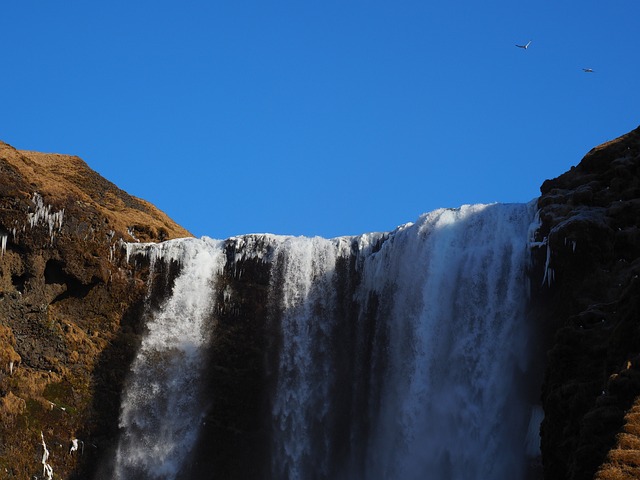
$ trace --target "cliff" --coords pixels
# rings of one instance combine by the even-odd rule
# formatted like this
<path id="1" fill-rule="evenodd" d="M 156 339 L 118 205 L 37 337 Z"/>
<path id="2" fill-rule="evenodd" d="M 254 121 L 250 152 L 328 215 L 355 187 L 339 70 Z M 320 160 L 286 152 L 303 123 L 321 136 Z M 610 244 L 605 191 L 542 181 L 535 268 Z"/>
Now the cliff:
<path id="1" fill-rule="evenodd" d="M 541 246 L 535 254 L 537 269 L 532 278 L 536 285 L 534 300 L 540 307 L 540 319 L 548 329 L 551 344 L 542 395 L 545 414 L 541 435 L 545 478 L 550 479 L 623 479 L 640 478 L 640 396 L 640 228 L 640 128 L 591 150 L 578 165 L 558 178 L 544 182 L 538 203 L 541 226 L 537 234 Z"/>
<path id="2" fill-rule="evenodd" d="M 120 398 L 124 379 L 140 341 L 143 298 L 161 299 L 163 291 L 148 292 L 146 266 L 138 264 L 135 269 L 125 262 L 120 241 L 154 242 L 191 235 L 150 204 L 131 196 L 96 174 L 78 157 L 19 151 L 0 141 L 0 478 L 42 478 L 43 463 L 55 465 L 55 478 L 92 479 L 101 459 L 109 458 L 117 435 Z M 543 184 L 538 202 L 540 221 L 531 274 L 536 320 L 544 325 L 548 339 L 545 379 L 541 395 L 546 417 L 540 430 L 545 479 L 640 479 L 640 209 L 640 133 L 639 129 L 591 150 L 575 168 Z M 225 286 L 236 292 L 234 308 L 222 309 L 211 353 L 212 366 L 206 380 L 219 408 L 209 414 L 203 434 L 204 444 L 213 444 L 219 472 L 259 478 L 248 457 L 266 455 L 260 418 L 264 418 L 263 344 L 275 341 L 264 333 L 266 274 L 260 261 L 240 258 L 223 273 Z M 193 476 L 208 474 L 202 465 L 210 463 L 211 447 L 194 451 Z M 46 445 L 50 459 L 42 460 Z M 74 452 L 73 439 L 81 440 Z M 345 296 L 344 310 L 351 309 Z"/>
<path id="3" fill-rule="evenodd" d="M 0 141 L 0 477 L 26 479 L 43 472 L 43 440 L 55 464 L 55 478 L 88 478 L 84 474 L 104 448 L 108 448 L 116 430 L 120 391 L 126 369 L 136 348 L 140 304 L 145 286 L 121 260 L 120 241 L 158 241 L 191 235 L 149 203 L 129 195 L 93 171 L 79 157 L 20 151 Z M 73 439 L 82 439 L 77 451 L 70 453 Z"/>

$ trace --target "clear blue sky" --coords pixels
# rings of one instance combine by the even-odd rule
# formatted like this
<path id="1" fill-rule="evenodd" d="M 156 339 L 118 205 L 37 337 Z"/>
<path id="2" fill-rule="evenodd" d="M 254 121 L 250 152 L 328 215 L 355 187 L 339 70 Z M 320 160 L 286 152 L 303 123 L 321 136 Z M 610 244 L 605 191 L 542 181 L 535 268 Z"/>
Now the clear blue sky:
<path id="1" fill-rule="evenodd" d="M 0 138 L 16 148 L 78 155 L 99 173 L 133 195 L 149 200 L 194 234 L 222 238 L 238 234 L 260 232 L 327 237 L 389 230 L 435 208 L 487 202 L 526 202 L 538 196 L 541 183 L 566 171 L 594 146 L 640 126 L 640 45 L 638 0 L 538 2 L 304 0 L 294 1 L 37 1 L 5 1 L 0 12 Z M 514 45 L 533 40 L 527 51 Z"/>

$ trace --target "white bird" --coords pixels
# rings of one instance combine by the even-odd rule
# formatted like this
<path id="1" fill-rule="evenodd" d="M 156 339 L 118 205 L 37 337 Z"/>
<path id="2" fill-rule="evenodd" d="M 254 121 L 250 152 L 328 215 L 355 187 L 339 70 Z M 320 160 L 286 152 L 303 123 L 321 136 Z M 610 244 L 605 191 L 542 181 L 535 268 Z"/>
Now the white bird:
<path id="1" fill-rule="evenodd" d="M 594 71 L 593 69 L 589 68 L 583 68 L 582 70 L 585 72 L 589 73 L 593 73 Z"/>
<path id="2" fill-rule="evenodd" d="M 529 49 L 528 48 L 531 43 L 531 40 L 529 40 L 527 44 L 523 45 L 520 45 L 516 44 L 516 47 L 521 48 L 527 50 L 525 49 Z"/>

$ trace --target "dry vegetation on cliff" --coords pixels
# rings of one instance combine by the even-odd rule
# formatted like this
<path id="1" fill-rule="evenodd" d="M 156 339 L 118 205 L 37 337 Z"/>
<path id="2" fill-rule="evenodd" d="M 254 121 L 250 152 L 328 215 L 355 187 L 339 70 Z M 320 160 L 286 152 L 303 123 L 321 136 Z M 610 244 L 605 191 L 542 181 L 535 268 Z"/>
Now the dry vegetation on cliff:
<path id="1" fill-rule="evenodd" d="M 55 478 L 89 478 L 99 454 L 110 447 L 116 432 L 120 391 L 139 338 L 138 310 L 145 291 L 144 284 L 122 260 L 121 241 L 157 241 L 191 235 L 149 203 L 129 195 L 91 170 L 80 158 L 70 156 L 19 151 L 0 141 L 0 361 L 0 478 L 27 479 L 42 475 L 42 434 L 50 452 L 48 463 L 53 469 Z M 70 443 L 75 437 L 82 441 L 83 451 L 70 453 Z"/>
<path id="2" fill-rule="evenodd" d="M 174 222 L 149 202 L 132 196 L 122 190 L 89 168 L 83 160 L 75 156 L 16 150 L 4 143 L 0 142 L 0 157 L 17 172 L 29 186 L 31 196 L 34 191 L 46 198 L 48 204 L 65 209 L 68 215 L 83 217 L 83 210 L 89 211 L 94 210 L 116 234 L 128 241 L 153 241 L 192 236 L 189 232 Z"/>

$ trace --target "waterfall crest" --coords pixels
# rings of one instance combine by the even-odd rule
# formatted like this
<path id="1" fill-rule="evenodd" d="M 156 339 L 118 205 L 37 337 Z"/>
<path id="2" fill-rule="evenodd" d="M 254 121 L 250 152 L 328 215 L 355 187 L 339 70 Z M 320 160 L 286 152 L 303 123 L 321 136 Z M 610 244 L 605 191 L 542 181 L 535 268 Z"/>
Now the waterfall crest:
<path id="1" fill-rule="evenodd" d="M 266 342 L 261 376 L 269 407 L 263 419 L 269 453 L 259 478 L 288 479 L 385 479 L 389 478 L 494 479 L 527 478 L 530 460 L 537 455 L 537 425 L 541 417 L 536 402 L 540 379 L 532 366 L 537 330 L 527 319 L 527 271 L 529 233 L 535 214 L 533 203 L 478 205 L 434 211 L 389 233 L 330 239 L 265 235 L 237 237 L 224 242 L 188 239 L 152 246 L 128 247 L 131 258 L 144 252 L 154 262 L 177 261 L 181 266 L 170 295 L 147 323 L 148 330 L 132 369 L 121 412 L 122 435 L 116 461 L 117 478 L 178 479 L 182 466 L 197 440 L 201 418 L 217 404 L 203 402 L 198 388 L 204 354 L 216 333 L 216 311 L 242 308 L 228 279 L 246 276 L 242 264 L 250 258 L 264 266 L 268 278 L 266 330 L 273 341 Z"/>

